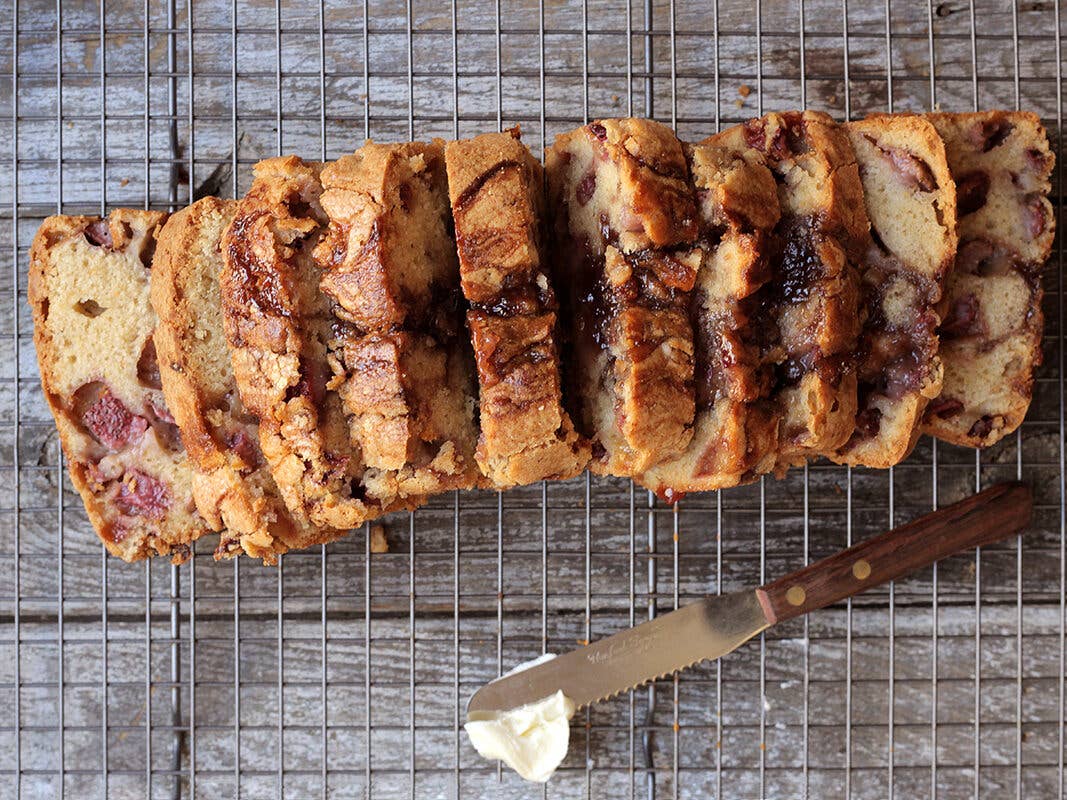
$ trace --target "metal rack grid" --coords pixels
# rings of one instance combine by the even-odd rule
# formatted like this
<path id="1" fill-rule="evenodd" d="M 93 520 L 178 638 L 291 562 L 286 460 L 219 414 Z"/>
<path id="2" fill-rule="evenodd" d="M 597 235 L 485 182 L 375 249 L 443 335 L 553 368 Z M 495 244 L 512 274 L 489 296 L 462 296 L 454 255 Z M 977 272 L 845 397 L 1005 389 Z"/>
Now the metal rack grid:
<path id="1" fill-rule="evenodd" d="M 161 563 L 127 565 L 105 557 L 64 474 L 54 429 L 38 388 L 25 290 L 27 247 L 41 218 L 54 211 L 96 213 L 121 205 L 174 208 L 200 193 L 241 193 L 256 159 L 281 152 L 333 158 L 364 140 L 465 135 L 520 122 L 531 147 L 591 117 L 630 114 L 658 117 L 691 139 L 768 110 L 808 106 L 846 119 L 873 111 L 1023 107 L 1041 114 L 1059 151 L 1063 99 L 1060 3 L 922 3 L 558 0 L 536 4 L 386 0 L 309 4 L 102 0 L 97 4 L 5 0 L 0 7 L 0 108 L 12 167 L 0 173 L 0 429 L 0 706 L 0 795 L 7 797 L 971 797 L 1064 797 L 1065 549 L 1062 243 L 1046 273 L 1047 354 L 1029 417 L 1020 433 L 981 455 L 924 440 L 906 464 L 881 473 L 815 464 L 784 479 L 687 499 L 672 509 L 625 482 L 585 478 L 512 491 L 441 496 L 413 515 L 386 519 L 389 553 L 371 553 L 369 529 L 320 550 L 286 555 L 276 570 L 243 561 L 214 563 L 207 545 L 182 569 Z M 1035 527 L 1023 540 L 945 562 L 932 571 L 776 629 L 728 658 L 581 713 L 574 723 L 569 759 L 546 790 L 478 760 L 459 728 L 463 703 L 476 686 L 522 659 L 596 638 L 696 597 L 773 576 L 1000 479 L 1019 476 L 1036 485 Z"/>

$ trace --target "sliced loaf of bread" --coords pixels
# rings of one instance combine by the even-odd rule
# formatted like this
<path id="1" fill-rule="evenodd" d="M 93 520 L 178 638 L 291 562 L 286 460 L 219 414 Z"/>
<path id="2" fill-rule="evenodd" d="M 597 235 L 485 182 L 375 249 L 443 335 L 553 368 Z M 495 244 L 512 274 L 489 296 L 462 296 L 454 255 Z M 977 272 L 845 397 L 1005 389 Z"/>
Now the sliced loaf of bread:
<path id="1" fill-rule="evenodd" d="M 940 395 L 943 375 L 937 332 L 943 287 L 956 254 L 956 194 L 942 142 L 933 126 L 920 116 L 887 114 L 844 125 L 856 154 L 871 228 L 870 242 L 861 267 L 861 303 L 865 317 L 857 354 L 858 402 L 855 432 L 832 457 L 838 463 L 888 469 L 909 455 L 920 434 L 922 416 L 929 400 Z"/>
<path id="2" fill-rule="evenodd" d="M 1041 346 L 1043 327 L 1041 271 L 1051 250 L 1056 224 L 1048 196 L 1054 160 L 1044 128 L 1033 113 L 993 111 L 976 113 L 926 115 L 944 141 L 948 163 L 957 188 L 959 241 L 955 264 L 947 283 L 939 332 L 944 376 L 942 392 L 926 409 L 924 431 L 947 442 L 968 447 L 987 447 L 1015 430 L 1021 424 L 1032 398 L 1035 371 L 1042 359 Z"/>
<path id="3" fill-rule="evenodd" d="M 106 218 L 54 216 L 44 220 L 31 247 L 28 291 L 34 319 L 34 337 L 44 395 L 54 416 L 71 478 L 84 502 L 88 517 L 109 552 L 129 561 L 167 554 L 178 564 L 190 556 L 192 543 L 210 530 L 196 511 L 192 494 L 193 471 L 162 391 L 153 334 L 157 321 L 149 302 L 149 279 L 157 234 L 166 214 L 118 208 Z"/>
<path id="4" fill-rule="evenodd" d="M 477 363 L 479 384 L 480 430 L 477 458 L 483 472 L 497 489 L 548 479 L 568 479 L 580 473 L 589 461 L 589 445 L 576 431 L 562 404 L 559 353 L 556 334 L 556 299 L 548 270 L 543 263 L 544 179 L 542 166 L 522 143 L 517 129 L 448 143 L 445 154 L 463 293 L 470 306 L 466 316 Z"/>
<path id="5" fill-rule="evenodd" d="M 693 333 L 688 313 L 690 296 L 699 266 L 697 205 L 683 148 L 671 129 L 648 119 L 613 119 L 597 121 L 557 137 L 546 158 L 550 200 L 556 219 L 556 282 L 561 288 L 572 363 L 568 365 L 575 423 L 592 444 L 592 472 L 619 476 L 637 475 L 664 459 L 684 451 L 692 436 L 695 411 Z"/>
<path id="6" fill-rule="evenodd" d="M 653 466 L 638 477 L 639 482 L 671 501 L 686 493 L 724 488 L 744 483 L 775 468 L 781 412 L 773 397 L 775 363 L 769 362 L 762 343 L 772 338 L 762 329 L 777 322 L 761 314 L 761 297 L 770 274 L 768 258 L 774 248 L 774 229 L 780 217 L 776 183 L 761 154 L 755 149 L 731 147 L 714 137 L 687 148 L 691 177 L 699 202 L 701 260 L 690 302 L 695 348 L 696 414 L 692 439 L 684 451 Z"/>
<path id="7" fill-rule="evenodd" d="M 151 301 L 159 319 L 155 334 L 163 391 L 194 466 L 193 493 L 199 512 L 215 529 L 223 532 L 215 557 L 228 557 L 241 553 L 275 564 L 278 554 L 336 539 L 342 532 L 303 523 L 288 512 L 261 451 L 257 420 L 241 403 L 223 330 L 219 277 L 223 267 L 221 240 L 236 211 L 237 201 L 207 197 L 170 216 L 160 233 L 151 277 Z"/>

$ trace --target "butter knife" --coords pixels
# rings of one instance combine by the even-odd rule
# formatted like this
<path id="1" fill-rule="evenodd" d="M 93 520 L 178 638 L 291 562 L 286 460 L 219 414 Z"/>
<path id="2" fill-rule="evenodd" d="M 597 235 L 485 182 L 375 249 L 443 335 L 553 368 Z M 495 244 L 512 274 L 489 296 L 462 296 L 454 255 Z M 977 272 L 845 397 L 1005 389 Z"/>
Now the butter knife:
<path id="1" fill-rule="evenodd" d="M 539 701 L 561 690 L 578 709 L 731 652 L 772 625 L 822 608 L 930 565 L 946 557 L 1022 533 L 1031 520 L 1031 491 L 1024 483 L 1012 482 L 997 485 L 757 588 L 711 596 L 538 665 L 503 677 L 480 688 L 468 702 L 468 716 L 501 712 Z"/>

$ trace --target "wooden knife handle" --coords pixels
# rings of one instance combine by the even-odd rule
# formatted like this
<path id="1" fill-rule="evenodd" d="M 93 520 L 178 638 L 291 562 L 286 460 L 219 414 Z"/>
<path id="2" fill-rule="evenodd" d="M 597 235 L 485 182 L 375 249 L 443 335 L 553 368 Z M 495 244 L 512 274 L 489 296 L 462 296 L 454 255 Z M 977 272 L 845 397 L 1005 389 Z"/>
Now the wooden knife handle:
<path id="1" fill-rule="evenodd" d="M 903 576 L 951 555 L 1020 534 L 1030 523 L 1032 501 L 1030 488 L 1019 481 L 996 485 L 969 498 L 929 514 L 762 586 L 757 594 L 769 624 L 793 618 L 826 606 Z"/>

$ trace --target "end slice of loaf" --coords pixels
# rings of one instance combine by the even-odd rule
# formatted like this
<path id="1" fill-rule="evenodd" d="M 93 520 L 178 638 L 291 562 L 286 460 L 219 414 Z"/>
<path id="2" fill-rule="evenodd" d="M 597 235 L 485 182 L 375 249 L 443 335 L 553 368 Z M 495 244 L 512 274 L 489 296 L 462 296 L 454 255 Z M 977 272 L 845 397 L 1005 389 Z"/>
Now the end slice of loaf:
<path id="1" fill-rule="evenodd" d="M 316 253 L 322 272 L 321 291 L 334 302 L 335 330 L 340 346 L 331 362 L 331 383 L 342 400 L 352 439 L 361 448 L 367 471 L 363 479 L 372 497 L 415 498 L 484 483 L 474 456 L 477 442 L 475 370 L 470 341 L 463 328 L 464 309 L 454 240 L 452 236 L 443 142 L 388 144 L 367 143 L 354 154 L 342 158 L 323 169 L 321 203 L 330 225 Z"/>
<path id="2" fill-rule="evenodd" d="M 949 166 L 958 191 L 959 243 L 954 268 L 947 281 L 940 334 L 944 378 L 942 392 L 926 409 L 924 431 L 945 441 L 962 446 L 985 447 L 993 444 L 1020 426 L 1031 401 L 1035 368 L 1040 364 L 1043 329 L 1041 271 L 1051 249 L 1054 236 L 1054 215 L 1048 196 L 1054 160 L 1044 128 L 1034 113 L 994 111 L 964 114 L 931 114 L 926 116 L 944 141 Z"/>
<path id="3" fill-rule="evenodd" d="M 395 498 L 370 497 L 364 482 L 365 468 L 359 447 L 351 442 L 340 396 L 328 386 L 331 376 L 329 362 L 338 347 L 332 302 L 318 290 L 321 271 L 312 254 L 329 225 L 321 206 L 320 165 L 291 156 L 268 159 L 256 165 L 253 185 L 237 207 L 234 219 L 223 236 L 224 267 L 220 279 L 224 329 L 242 405 L 257 419 L 261 449 L 288 509 L 299 524 L 350 530 L 381 513 Z"/>
<path id="4" fill-rule="evenodd" d="M 556 300 L 547 269 L 542 264 L 542 238 L 544 177 L 542 167 L 522 143 L 517 129 L 448 143 L 445 155 L 463 293 L 471 307 L 466 316 L 478 368 L 480 416 L 480 434 L 476 458 L 485 476 L 499 489 L 546 479 L 568 479 L 580 473 L 589 461 L 589 445 L 577 432 L 562 405 L 560 367 L 556 336 Z"/>
<path id="5" fill-rule="evenodd" d="M 558 137 L 547 154 L 546 167 L 556 224 L 554 264 L 557 285 L 567 289 L 561 300 L 573 354 L 569 378 L 575 424 L 592 442 L 592 472 L 630 477 L 685 449 L 692 436 L 695 408 L 693 374 L 693 333 L 687 312 L 700 257 L 694 246 L 697 236 L 697 210 L 682 146 L 670 128 L 646 119 L 599 120 Z"/>
<path id="6" fill-rule="evenodd" d="M 270 564 L 288 550 L 324 543 L 340 536 L 341 532 L 302 523 L 288 512 L 260 449 L 258 423 L 241 403 L 223 330 L 219 277 L 223 267 L 221 241 L 236 212 L 238 202 L 207 197 L 170 216 L 160 233 L 151 276 L 151 301 L 159 319 L 155 334 L 163 391 L 195 469 L 192 488 L 199 512 L 215 529 L 224 531 L 215 557 L 229 557 L 241 552 Z"/>
<path id="7" fill-rule="evenodd" d="M 683 453 L 651 467 L 636 480 L 671 501 L 687 493 L 735 486 L 774 469 L 781 413 L 771 395 L 774 365 L 765 363 L 761 342 L 768 338 L 762 328 L 776 323 L 760 315 L 760 294 L 770 274 L 767 263 L 780 210 L 776 184 L 759 151 L 722 144 L 715 137 L 687 148 L 692 181 L 700 203 L 700 265 L 690 302 L 695 344 L 696 414 L 692 440 Z"/>
<path id="8" fill-rule="evenodd" d="M 881 115 L 844 125 L 856 154 L 871 226 L 870 242 L 861 269 L 861 303 L 866 313 L 857 356 L 859 402 L 854 433 L 832 458 L 840 463 L 886 469 L 902 461 L 914 447 L 920 433 L 922 416 L 929 400 L 941 394 L 943 373 L 936 330 L 940 320 L 938 309 L 947 276 L 956 254 L 956 194 L 942 142 L 932 124 L 917 115 Z"/>
<path id="9" fill-rule="evenodd" d="M 34 336 L 44 395 L 54 416 L 73 484 L 81 495 L 90 521 L 109 552 L 127 561 L 168 554 L 176 564 L 189 557 L 191 543 L 210 530 L 197 513 L 192 496 L 192 469 L 162 393 L 153 337 L 156 319 L 149 302 L 149 277 L 157 232 L 167 216 L 162 213 L 119 209 L 106 218 L 57 216 L 46 219 L 35 237 L 30 253 L 29 296 L 34 318 Z"/>
<path id="10" fill-rule="evenodd" d="M 776 472 L 782 472 L 813 457 L 833 453 L 853 432 L 857 401 L 857 383 L 853 362 L 859 333 L 857 265 L 869 230 L 854 153 L 845 131 L 824 113 L 806 111 L 770 114 L 719 134 L 719 140 L 736 148 L 750 147 L 762 153 L 777 182 L 781 216 L 774 233 L 776 251 L 771 257 L 767 291 L 761 294 L 760 327 L 770 337 L 762 343 L 767 361 L 776 364 L 773 393 L 782 411 Z"/>

